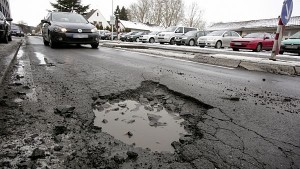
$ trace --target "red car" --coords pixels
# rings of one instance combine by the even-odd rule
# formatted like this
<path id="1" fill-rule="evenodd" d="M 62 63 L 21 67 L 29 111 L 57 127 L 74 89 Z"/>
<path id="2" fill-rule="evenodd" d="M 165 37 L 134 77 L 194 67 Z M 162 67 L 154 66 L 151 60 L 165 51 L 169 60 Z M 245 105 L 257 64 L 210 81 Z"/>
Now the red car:
<path id="1" fill-rule="evenodd" d="M 234 51 L 239 51 L 239 49 L 247 49 L 252 50 L 256 52 L 259 52 L 263 50 L 272 50 L 272 49 L 274 42 L 274 36 L 269 33 L 252 33 L 242 37 L 244 38 L 235 39 L 230 42 L 230 46 L 233 50 Z"/>

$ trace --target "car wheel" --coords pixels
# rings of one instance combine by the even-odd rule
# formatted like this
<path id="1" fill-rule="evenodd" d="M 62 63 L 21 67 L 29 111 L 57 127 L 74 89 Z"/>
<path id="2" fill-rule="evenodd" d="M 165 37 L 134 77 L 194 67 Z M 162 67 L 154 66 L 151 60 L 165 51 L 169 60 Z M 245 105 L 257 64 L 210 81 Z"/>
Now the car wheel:
<path id="1" fill-rule="evenodd" d="M 261 52 L 262 51 L 262 47 L 261 43 L 259 43 L 254 51 L 257 52 Z"/>
<path id="2" fill-rule="evenodd" d="M 155 41 L 155 39 L 154 38 L 150 38 L 149 41 L 150 43 L 154 43 Z"/>
<path id="3" fill-rule="evenodd" d="M 92 45 L 91 43 L 91 47 L 94 49 L 97 49 L 99 45 L 99 43 L 94 43 Z"/>
<path id="4" fill-rule="evenodd" d="M 11 33 L 8 37 L 8 41 L 12 41 L 12 36 Z"/>
<path id="5" fill-rule="evenodd" d="M 174 39 L 173 37 L 170 41 L 170 45 L 174 45 L 175 43 Z"/>
<path id="6" fill-rule="evenodd" d="M 176 43 L 177 47 L 178 46 L 182 45 L 180 43 Z"/>
<path id="7" fill-rule="evenodd" d="M 215 43 L 215 48 L 220 49 L 222 46 L 222 42 L 221 41 L 217 41 L 216 45 Z"/>
<path id="8" fill-rule="evenodd" d="M 56 46 L 57 46 L 55 42 L 53 42 L 53 40 L 51 36 L 51 33 L 49 33 L 49 46 L 52 48 L 56 48 Z"/>
<path id="9" fill-rule="evenodd" d="M 165 44 L 162 42 L 160 42 L 160 44 Z"/>
<path id="10" fill-rule="evenodd" d="M 194 40 L 190 40 L 189 42 L 189 46 L 194 46 L 195 45 L 195 41 Z"/>
<path id="11" fill-rule="evenodd" d="M 45 46 L 49 46 L 49 42 L 45 40 L 44 36 L 43 38 L 43 42 Z"/>
<path id="12" fill-rule="evenodd" d="M 198 47 L 203 48 L 206 46 L 201 45 Z"/>
<path id="13" fill-rule="evenodd" d="M 232 48 L 234 52 L 235 51 L 239 51 L 239 49 L 237 48 Z"/>
<path id="14" fill-rule="evenodd" d="M 279 51 L 279 54 L 283 54 L 285 52 L 283 51 Z"/>

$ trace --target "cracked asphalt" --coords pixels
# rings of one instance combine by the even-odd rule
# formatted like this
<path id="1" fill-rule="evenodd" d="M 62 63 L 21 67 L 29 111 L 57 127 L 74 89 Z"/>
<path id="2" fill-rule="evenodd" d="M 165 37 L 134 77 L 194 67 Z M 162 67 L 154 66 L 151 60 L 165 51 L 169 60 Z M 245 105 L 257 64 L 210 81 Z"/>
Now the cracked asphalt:
<path id="1" fill-rule="evenodd" d="M 281 168 L 300 168 L 300 100 L 299 77 L 288 76 L 206 65 L 183 61 L 176 59 L 101 47 L 95 50 L 85 46 L 67 46 L 56 49 L 43 46 L 41 37 L 29 37 L 26 42 L 21 46 L 19 54 L 1 88 L 0 107 L 0 132 L 1 136 L 0 147 L 0 168 L 143 168 L 189 169 L 212 168 Z M 101 127 L 94 126 L 95 115 L 93 111 L 95 103 L 102 105 L 102 99 L 106 102 L 117 102 L 129 99 L 140 101 L 142 96 L 144 104 L 156 99 L 156 104 L 179 114 L 185 120 L 184 127 L 192 133 L 172 142 L 173 152 L 156 152 L 149 149 L 127 144 L 102 131 Z M 146 92 L 151 93 L 151 97 L 146 97 Z M 181 103 L 175 104 L 174 98 Z M 164 91 L 160 93 L 155 91 Z"/>

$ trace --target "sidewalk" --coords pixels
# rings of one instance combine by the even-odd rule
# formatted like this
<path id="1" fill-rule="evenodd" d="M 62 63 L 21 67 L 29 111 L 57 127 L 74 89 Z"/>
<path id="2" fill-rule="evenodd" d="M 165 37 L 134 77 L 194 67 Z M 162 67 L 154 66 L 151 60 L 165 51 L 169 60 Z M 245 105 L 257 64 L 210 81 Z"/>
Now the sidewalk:
<path id="1" fill-rule="evenodd" d="M 225 52 L 221 54 L 216 50 L 207 49 L 199 48 L 188 48 L 173 46 L 156 45 L 142 44 L 132 44 L 120 42 L 121 43 L 115 42 L 103 42 L 102 47 L 119 48 L 123 48 L 128 50 L 151 54 L 159 55 L 169 57 L 174 57 L 193 61 L 197 62 L 210 64 L 222 66 L 233 67 L 237 68 L 238 67 L 243 68 L 247 70 L 256 71 L 266 72 L 278 74 L 289 75 L 300 75 L 300 62 L 296 61 L 289 61 L 277 59 L 277 61 L 273 61 L 266 58 L 262 58 L 256 57 L 253 53 L 253 57 L 245 56 L 239 56 L 230 54 Z M 172 51 L 180 52 L 195 53 L 192 55 L 184 54 L 172 53 Z M 156 50 L 148 50 L 151 49 L 168 50 L 164 52 Z"/>
<path id="2" fill-rule="evenodd" d="M 0 85 L 2 85 L 2 83 L 9 69 L 9 68 L 17 54 L 20 47 L 22 43 L 22 40 L 14 40 L 8 43 L 9 44 L 0 43 Z"/>

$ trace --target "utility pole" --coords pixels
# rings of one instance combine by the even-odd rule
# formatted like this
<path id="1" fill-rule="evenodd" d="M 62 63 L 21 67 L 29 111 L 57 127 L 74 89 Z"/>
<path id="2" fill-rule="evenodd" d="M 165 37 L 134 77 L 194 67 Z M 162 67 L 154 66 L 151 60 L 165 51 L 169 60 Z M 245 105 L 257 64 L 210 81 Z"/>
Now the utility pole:
<path id="1" fill-rule="evenodd" d="M 111 25 L 112 29 L 111 35 L 111 39 L 113 42 L 113 35 L 114 29 L 113 31 L 114 23 L 112 21 Z M 113 0 L 112 1 L 112 17 L 114 17 L 113 10 Z"/>

